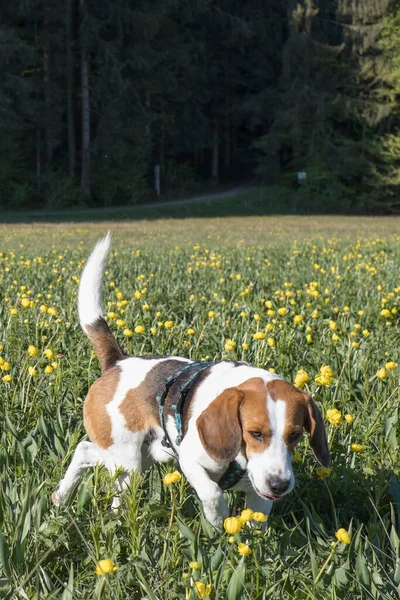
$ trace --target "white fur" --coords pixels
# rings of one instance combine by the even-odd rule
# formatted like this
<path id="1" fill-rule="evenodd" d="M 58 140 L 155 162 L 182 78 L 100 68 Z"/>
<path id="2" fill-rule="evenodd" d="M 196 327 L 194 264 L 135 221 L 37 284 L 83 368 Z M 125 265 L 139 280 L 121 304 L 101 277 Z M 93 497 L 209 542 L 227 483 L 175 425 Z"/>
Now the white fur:
<path id="1" fill-rule="evenodd" d="M 247 468 L 254 486 L 261 494 L 272 496 L 274 495 L 268 484 L 270 476 L 277 476 L 284 480 L 289 480 L 290 484 L 285 494 L 290 492 L 293 488 L 294 484 L 294 476 L 292 468 L 292 455 L 284 441 L 284 431 L 286 423 L 285 412 L 286 414 L 286 403 L 281 400 L 274 401 L 268 397 L 267 400 L 267 408 L 269 416 L 272 437 L 269 445 L 264 451 L 251 456 L 248 463 Z"/>
<path id="2" fill-rule="evenodd" d="M 80 322 L 83 329 L 85 332 L 85 325 L 89 325 L 95 322 L 98 318 L 103 316 L 102 304 L 101 300 L 102 296 L 102 282 L 105 265 L 109 251 L 111 238 L 110 231 L 106 236 L 98 241 L 86 264 L 80 280 L 80 284 L 78 298 L 78 307 Z"/>

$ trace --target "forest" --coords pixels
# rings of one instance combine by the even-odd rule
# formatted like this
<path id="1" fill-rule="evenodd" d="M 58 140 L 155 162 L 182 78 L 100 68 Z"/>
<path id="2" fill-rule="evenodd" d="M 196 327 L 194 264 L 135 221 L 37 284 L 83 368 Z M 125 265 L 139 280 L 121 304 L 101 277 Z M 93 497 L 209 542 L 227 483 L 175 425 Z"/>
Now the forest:
<path id="1" fill-rule="evenodd" d="M 329 211 L 399 211 L 398 186 L 400 182 L 400 1 L 380 0 L 17 0 L 10 2 L 1 1 L 0 48 L 0 208 L 16 210 L 131 205 L 161 197 L 178 197 L 202 188 L 243 184 L 274 185 L 289 189 L 298 187 L 301 201 Z M 155 175 L 159 171 L 160 190 L 155 189 Z M 306 180 L 298 180 L 298 172 L 306 172 Z"/>

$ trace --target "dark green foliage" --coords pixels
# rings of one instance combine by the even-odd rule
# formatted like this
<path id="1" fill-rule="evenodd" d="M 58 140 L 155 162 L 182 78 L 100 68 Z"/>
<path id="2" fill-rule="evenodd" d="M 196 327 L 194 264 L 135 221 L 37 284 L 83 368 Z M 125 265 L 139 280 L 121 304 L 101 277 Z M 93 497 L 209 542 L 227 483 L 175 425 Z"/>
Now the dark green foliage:
<path id="1" fill-rule="evenodd" d="M 130 205 L 154 199 L 154 166 L 160 165 L 162 194 L 174 195 L 189 194 L 198 183 L 250 181 L 256 175 L 265 183 L 296 184 L 298 170 L 308 172 L 308 185 L 300 189 L 293 209 L 307 209 L 322 193 L 330 210 L 358 211 L 356 199 L 363 195 L 364 205 L 383 210 L 397 210 L 398 166 L 400 160 L 399 123 L 400 61 L 400 3 L 396 0 L 367 0 L 360 2 L 293 0 L 154 0 L 109 0 L 43 0 L 2 4 L 2 22 L 0 26 L 0 136 L 0 207 L 8 209 Z"/>

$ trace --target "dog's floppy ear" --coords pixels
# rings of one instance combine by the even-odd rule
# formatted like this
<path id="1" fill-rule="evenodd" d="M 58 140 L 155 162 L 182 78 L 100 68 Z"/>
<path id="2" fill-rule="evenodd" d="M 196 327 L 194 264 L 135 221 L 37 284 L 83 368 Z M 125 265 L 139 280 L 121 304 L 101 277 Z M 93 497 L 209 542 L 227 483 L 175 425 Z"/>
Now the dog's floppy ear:
<path id="1" fill-rule="evenodd" d="M 310 445 L 317 460 L 323 467 L 328 468 L 330 464 L 330 454 L 327 441 L 326 433 L 321 413 L 317 406 L 310 396 L 308 396 L 306 404 L 308 413 L 306 417 L 304 426 L 310 435 Z"/>
<path id="2" fill-rule="evenodd" d="M 230 388 L 225 390 L 201 413 L 196 422 L 196 424 L 200 439 L 203 446 L 211 458 L 218 462 L 230 462 L 235 458 L 240 450 L 242 442 L 242 433 L 240 421 L 240 407 L 243 397 L 243 393 L 236 388 Z"/>

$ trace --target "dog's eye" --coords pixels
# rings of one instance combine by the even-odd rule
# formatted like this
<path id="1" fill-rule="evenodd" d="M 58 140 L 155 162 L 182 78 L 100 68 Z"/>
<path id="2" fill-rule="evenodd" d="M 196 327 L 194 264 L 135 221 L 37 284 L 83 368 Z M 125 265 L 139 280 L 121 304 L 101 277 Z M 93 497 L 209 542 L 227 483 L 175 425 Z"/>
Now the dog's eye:
<path id="1" fill-rule="evenodd" d="M 255 439 L 259 441 L 262 441 L 263 439 L 262 433 L 258 431 L 249 431 L 250 435 Z"/>
<path id="2" fill-rule="evenodd" d="M 301 432 L 291 432 L 293 433 L 289 434 L 288 439 L 289 444 L 293 444 L 297 442 L 300 438 L 301 436 Z"/>

